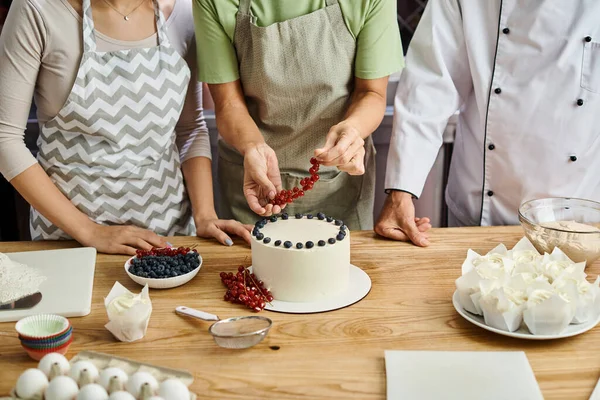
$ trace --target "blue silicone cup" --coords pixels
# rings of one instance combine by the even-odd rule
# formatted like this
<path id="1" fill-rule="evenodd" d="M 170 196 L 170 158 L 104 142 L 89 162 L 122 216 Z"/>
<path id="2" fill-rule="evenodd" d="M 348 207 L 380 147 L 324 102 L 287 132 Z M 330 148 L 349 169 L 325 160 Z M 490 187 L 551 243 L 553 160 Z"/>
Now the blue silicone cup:
<path id="1" fill-rule="evenodd" d="M 68 330 L 62 334 L 53 338 L 47 339 L 32 340 L 28 339 L 24 339 L 21 337 L 19 337 L 22 343 L 29 347 L 36 345 L 49 345 L 54 347 L 57 342 L 67 343 L 65 339 L 68 339 L 72 334 L 73 328 L 71 325 Z"/>
<path id="2" fill-rule="evenodd" d="M 72 335 L 68 335 L 63 339 L 50 344 L 46 343 L 29 343 L 25 341 L 21 341 L 21 344 L 31 349 L 40 350 L 48 350 L 60 347 L 67 343 L 68 342 L 72 339 Z"/>

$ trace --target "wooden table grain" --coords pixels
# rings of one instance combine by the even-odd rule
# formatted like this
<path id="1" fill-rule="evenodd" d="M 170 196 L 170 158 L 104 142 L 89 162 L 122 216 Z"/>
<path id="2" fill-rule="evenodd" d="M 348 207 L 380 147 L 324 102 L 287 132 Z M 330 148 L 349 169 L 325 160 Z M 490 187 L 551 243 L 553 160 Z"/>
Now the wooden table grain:
<path id="1" fill-rule="evenodd" d="M 374 286 L 367 297 L 355 305 L 333 312 L 309 315 L 292 315 L 263 311 L 275 324 L 264 342 L 249 350 L 228 350 L 217 347 L 208 332 L 209 323 L 183 318 L 174 313 L 175 306 L 186 305 L 225 317 L 252 314 L 243 307 L 223 302 L 224 289 L 219 278 L 220 271 L 235 271 L 238 265 L 250 263 L 250 247 L 238 242 L 230 248 L 197 238 L 181 237 L 170 240 L 176 245 L 197 245 L 204 259 L 203 267 L 195 279 L 182 287 L 163 291 L 151 290 L 153 311 L 146 338 L 130 344 L 116 341 L 104 327 L 107 320 L 103 300 L 116 280 L 131 290 L 139 291 L 140 287 L 128 278 L 123 267 L 126 256 L 98 255 L 94 284 L 92 312 L 88 317 L 73 318 L 74 342 L 69 351 L 69 358 L 82 350 L 93 350 L 191 371 L 196 379 L 191 388 L 203 399 L 385 399 L 386 387 L 384 350 L 495 351 L 519 350 L 525 351 L 546 399 L 588 399 L 600 375 L 600 328 L 576 337 L 552 341 L 525 341 L 497 335 L 470 324 L 457 314 L 450 300 L 468 247 L 484 253 L 500 243 L 512 246 L 522 237 L 521 227 L 433 229 L 431 247 L 424 249 L 378 238 L 371 232 L 352 232 L 352 262 L 370 275 Z M 7 393 L 23 370 L 36 365 L 21 349 L 12 323 L 0 323 L 0 394 Z M 0 243 L 0 251 L 9 252 L 74 247 L 75 243 L 37 242 Z M 590 280 L 600 273 L 600 264 L 596 263 L 587 269 Z M 66 275 L 65 291 L 70 285 Z"/>

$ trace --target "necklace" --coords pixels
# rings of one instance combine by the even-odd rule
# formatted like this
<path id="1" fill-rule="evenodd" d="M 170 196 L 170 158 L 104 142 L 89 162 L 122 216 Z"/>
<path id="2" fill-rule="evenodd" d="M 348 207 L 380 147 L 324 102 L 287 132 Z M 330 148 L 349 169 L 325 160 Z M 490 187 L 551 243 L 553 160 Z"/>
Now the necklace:
<path id="1" fill-rule="evenodd" d="M 146 0 L 142 0 L 135 8 L 128 13 L 126 14 L 124 14 L 120 11 L 107 0 L 104 0 L 105 3 L 116 12 L 122 16 L 126 22 L 127 21 L 131 20 L 129 16 L 135 12 L 138 8 L 142 6 Z"/>

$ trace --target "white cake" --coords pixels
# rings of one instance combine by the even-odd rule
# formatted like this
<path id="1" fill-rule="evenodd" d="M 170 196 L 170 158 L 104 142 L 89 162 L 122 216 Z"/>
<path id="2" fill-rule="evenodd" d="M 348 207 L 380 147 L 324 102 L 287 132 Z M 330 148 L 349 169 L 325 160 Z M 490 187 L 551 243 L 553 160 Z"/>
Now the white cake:
<path id="1" fill-rule="evenodd" d="M 320 213 L 314 216 L 310 215 L 305 216 L 298 214 L 290 217 L 286 214 L 257 222 L 253 231 L 252 244 L 252 262 L 254 274 L 265 283 L 265 287 L 270 290 L 276 300 L 292 302 L 312 302 L 339 294 L 347 289 L 349 282 L 350 258 L 350 232 L 343 223 L 326 217 Z"/>

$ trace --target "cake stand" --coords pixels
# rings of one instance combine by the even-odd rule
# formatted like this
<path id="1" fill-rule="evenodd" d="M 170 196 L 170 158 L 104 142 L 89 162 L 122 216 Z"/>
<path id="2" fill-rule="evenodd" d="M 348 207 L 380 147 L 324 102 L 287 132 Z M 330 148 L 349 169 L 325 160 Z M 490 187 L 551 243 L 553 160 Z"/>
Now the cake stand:
<path id="1" fill-rule="evenodd" d="M 274 300 L 266 305 L 265 310 L 284 313 L 303 314 L 314 313 L 318 313 L 336 310 L 352 305 L 363 299 L 369 292 L 371 288 L 371 280 L 367 273 L 358 267 L 351 264 L 349 274 L 349 284 L 347 290 L 334 296 L 316 301 L 312 302 L 290 302 Z"/>

